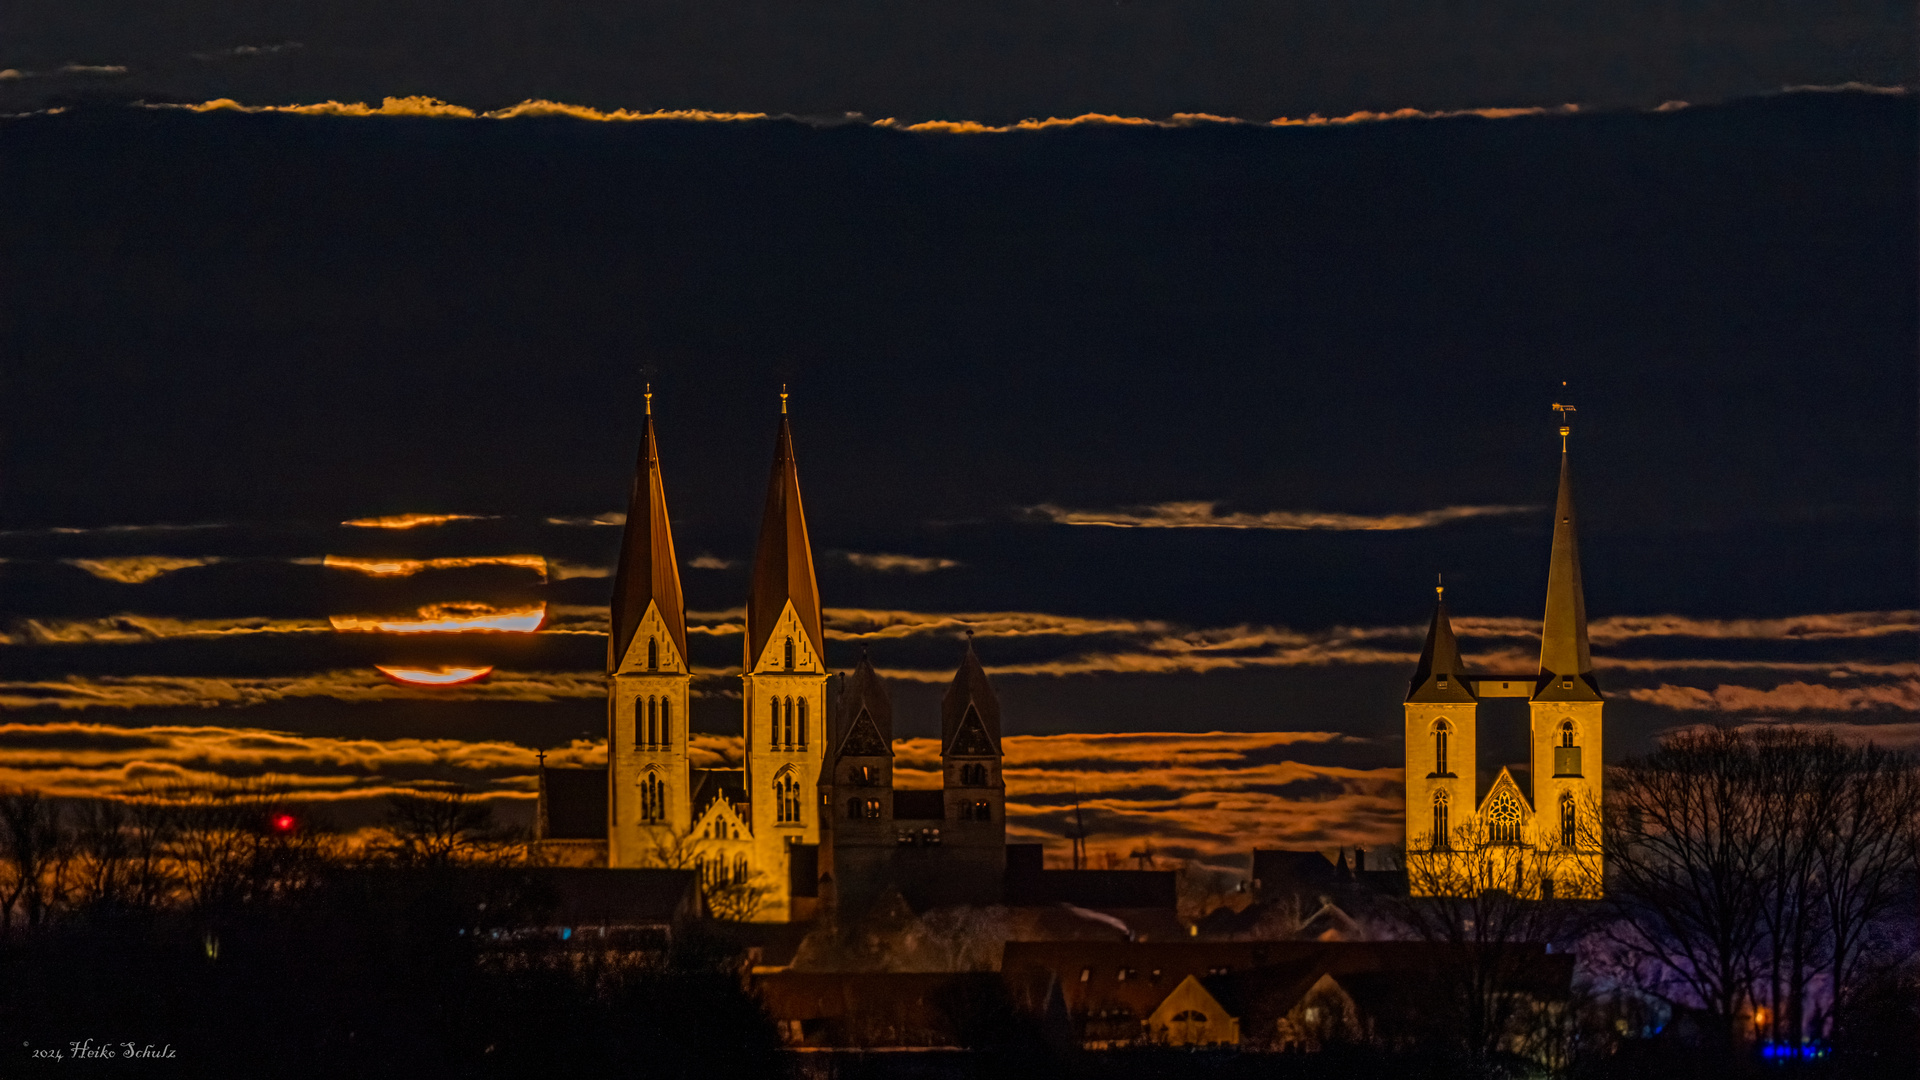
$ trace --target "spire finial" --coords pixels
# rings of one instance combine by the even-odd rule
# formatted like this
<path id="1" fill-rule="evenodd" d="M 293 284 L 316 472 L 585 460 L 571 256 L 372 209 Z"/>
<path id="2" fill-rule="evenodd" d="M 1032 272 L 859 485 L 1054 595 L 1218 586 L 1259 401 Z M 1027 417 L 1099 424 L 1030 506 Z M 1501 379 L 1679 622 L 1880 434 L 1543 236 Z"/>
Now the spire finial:
<path id="1" fill-rule="evenodd" d="M 1570 432 L 1570 422 L 1567 414 L 1577 411 L 1574 406 L 1557 402 L 1552 405 L 1552 409 L 1561 414 L 1559 432 L 1562 442 L 1563 456 L 1567 451 L 1567 439 Z M 1562 383 L 1563 393 L 1567 385 L 1563 379 Z"/>
<path id="2" fill-rule="evenodd" d="M 1444 596 L 1444 588 L 1443 573 L 1436 575 L 1437 582 L 1436 587 L 1436 592 L 1437 598 L 1443 600 Z"/>
<path id="3" fill-rule="evenodd" d="M 536 755 L 538 764 L 540 768 L 544 768 L 544 762 L 546 754 L 545 749 L 538 749 Z"/>
<path id="4" fill-rule="evenodd" d="M 651 403 L 652 395 L 650 382 L 645 384 L 644 398 L 645 402 L 645 414 L 651 416 Z"/>
<path id="5" fill-rule="evenodd" d="M 781 403 L 781 412 L 783 416 L 788 413 L 788 396 L 787 384 L 783 383 L 780 395 Z"/>

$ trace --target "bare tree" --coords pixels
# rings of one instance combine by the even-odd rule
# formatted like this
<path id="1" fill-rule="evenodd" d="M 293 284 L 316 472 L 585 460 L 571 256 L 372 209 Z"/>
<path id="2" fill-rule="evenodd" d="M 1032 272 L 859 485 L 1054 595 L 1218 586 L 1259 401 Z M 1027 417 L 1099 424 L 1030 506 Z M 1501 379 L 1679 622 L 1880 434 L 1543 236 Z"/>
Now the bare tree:
<path id="1" fill-rule="evenodd" d="M 1446 947 L 1437 954 L 1448 960 L 1431 974 L 1434 992 L 1444 995 L 1445 1026 L 1467 1052 L 1481 1057 L 1515 1047 L 1531 1027 L 1540 1002 L 1534 992 L 1543 944 L 1565 935 L 1573 923 L 1567 902 L 1540 899 L 1549 880 L 1567 883 L 1569 892 L 1587 896 L 1593 883 L 1576 880 L 1588 863 L 1530 843 L 1496 843 L 1485 824 L 1469 822 L 1452 828 L 1450 836 L 1403 854 L 1402 863 L 1408 872 L 1409 896 L 1397 904 L 1393 914 L 1403 930 L 1415 939 Z M 1586 829 L 1599 816 L 1589 811 L 1578 816 Z M 1580 838 L 1580 849 L 1597 844 L 1598 836 Z"/>
<path id="2" fill-rule="evenodd" d="M 1813 842 L 1817 900 L 1822 907 L 1828 939 L 1826 953 L 1836 998 L 1853 992 L 1860 980 L 1860 964 L 1871 927 L 1891 910 L 1903 895 L 1903 883 L 1916 871 L 1916 854 L 1920 854 L 1920 777 L 1912 757 L 1870 745 L 1852 750 L 1845 778 L 1825 832 Z"/>
<path id="3" fill-rule="evenodd" d="M 491 806 L 464 789 L 452 788 L 439 791 L 399 793 L 389 797 L 385 824 L 391 840 L 381 847 L 381 853 L 403 866 L 442 867 L 474 861 L 496 853 L 498 837 Z"/>
<path id="4" fill-rule="evenodd" d="M 1752 745 L 1731 728 L 1713 728 L 1669 735 L 1651 754 L 1625 762 L 1610 776 L 1606 852 L 1613 874 L 1613 895 L 1625 916 L 1610 927 L 1612 943 L 1639 975 L 1643 988 L 1671 1002 L 1690 1001 L 1716 1018 L 1722 1035 L 1730 1041 L 1755 979 L 1755 948 L 1762 934 L 1767 842 L 1760 802 L 1751 797 L 1758 770 Z"/>
<path id="5" fill-rule="evenodd" d="M 734 921 L 748 921 L 759 911 L 773 891 L 764 874 L 737 860 L 731 867 L 709 838 L 699 836 L 691 829 L 683 830 L 662 827 L 650 830 L 649 847 L 642 859 L 645 866 L 696 871 L 703 908 L 710 918 Z"/>
<path id="6" fill-rule="evenodd" d="M 327 868 L 339 861 L 343 850 L 335 837 L 289 810 L 285 789 L 267 782 L 251 781 L 211 785 L 182 785 L 156 789 L 155 799 L 174 816 L 176 830 L 170 848 L 170 860 L 177 871 L 182 902 L 191 910 L 202 911 L 250 905 L 285 898 L 313 886 Z"/>
<path id="7" fill-rule="evenodd" d="M 1920 814 L 1920 786 L 1912 758 L 1872 746 L 1849 746 L 1830 733 L 1781 726 L 1749 730 L 1721 727 L 1672 734 L 1652 754 L 1627 760 L 1612 772 L 1607 848 L 1621 919 L 1611 928 L 1612 943 L 1630 957 L 1646 988 L 1669 1001 L 1698 1006 L 1716 1018 L 1728 1048 L 1739 1038 L 1749 1015 L 1757 1034 L 1794 1043 L 1824 1030 L 1830 1012 L 1812 993 L 1824 975 L 1838 996 L 1852 988 L 1871 928 L 1887 913 L 1914 864 L 1916 816 Z"/>
<path id="8" fill-rule="evenodd" d="M 0 884 L 0 934 L 10 930 L 17 910 L 28 928 L 35 929 L 43 925 L 64 897 L 67 886 L 67 876 L 73 848 L 71 834 L 63 825 L 60 806 L 36 791 L 17 791 L 0 795 L 0 866 L 4 866 L 5 879 Z"/>

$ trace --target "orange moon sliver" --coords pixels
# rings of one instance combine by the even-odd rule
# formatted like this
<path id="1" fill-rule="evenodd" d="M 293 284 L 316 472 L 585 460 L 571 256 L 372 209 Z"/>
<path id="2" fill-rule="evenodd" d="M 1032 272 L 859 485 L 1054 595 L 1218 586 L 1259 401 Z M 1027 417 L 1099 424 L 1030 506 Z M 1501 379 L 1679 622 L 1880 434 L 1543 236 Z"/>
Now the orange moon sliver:
<path id="1" fill-rule="evenodd" d="M 448 686 L 472 682 L 487 677 L 493 670 L 492 666 L 474 668 L 462 667 L 444 667 L 433 669 L 404 668 L 375 665 L 376 669 L 395 681 L 411 685 L 434 686 Z"/>

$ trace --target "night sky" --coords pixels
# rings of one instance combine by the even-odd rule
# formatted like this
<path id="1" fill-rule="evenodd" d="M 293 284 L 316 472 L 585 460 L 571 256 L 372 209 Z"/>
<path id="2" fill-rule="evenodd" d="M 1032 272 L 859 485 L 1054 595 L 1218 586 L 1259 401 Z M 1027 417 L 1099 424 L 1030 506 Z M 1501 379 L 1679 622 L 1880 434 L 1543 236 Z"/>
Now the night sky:
<path id="1" fill-rule="evenodd" d="M 352 116 L 87 103 L 0 119 L 0 781 L 75 795 L 125 790 L 141 781 L 276 774 L 352 828 L 398 785 L 455 780 L 525 818 L 533 748 L 593 763 L 605 733 L 601 673 L 611 569 L 646 384 L 688 593 L 699 765 L 737 758 L 740 612 L 778 409 L 786 382 L 828 628 L 828 661 L 845 670 L 865 648 L 891 681 L 906 784 L 932 785 L 938 695 L 970 627 L 1004 703 L 1011 827 L 1056 837 L 1077 792 L 1096 851 L 1221 855 L 1254 847 L 1390 843 L 1400 833 L 1400 701 L 1442 572 L 1470 665 L 1523 674 L 1535 666 L 1559 443 L 1553 402 L 1577 405 L 1571 441 L 1598 676 L 1608 695 L 1609 757 L 1644 750 L 1664 730 L 1701 722 L 1838 724 L 1848 734 L 1920 745 L 1920 469 L 1916 468 L 1916 99 L 1895 89 L 1762 93 L 1794 81 L 1899 81 L 1905 50 L 1883 72 L 1870 48 L 1748 63 L 1745 83 L 1703 61 L 1680 73 L 1714 85 L 1676 108 L 1649 61 L 1555 113 L 1361 119 L 1341 124 L 1087 121 L 1009 131 L 792 120 Z M 479 109 L 541 96 L 597 107 L 751 110 L 988 121 L 1080 111 L 1166 116 L 1183 106 L 1142 80 L 1134 97 L 1094 83 L 900 108 L 848 82 L 850 98 L 769 83 L 679 95 L 582 79 L 507 74 L 465 96 L 452 61 L 385 83 L 374 61 L 323 65 L 325 34 L 298 27 L 290 81 L 250 83 L 249 106 L 422 92 Z M 1304 79 L 1327 112 L 1558 104 L 1473 75 L 1344 91 L 1330 75 Z M 7 68 L 129 60 L 180 44 L 164 35 L 101 37 L 91 53 L 48 30 Z M 1487 705 L 1482 770 L 1523 760 L 1524 706 Z M 390 682 L 376 667 L 491 667 L 490 680 L 437 690 Z M 459 618 L 540 632 L 393 633 L 376 627 Z M 231 89 L 178 64 L 180 98 L 200 101 Z M 59 105 L 26 75 L 3 80 L 16 107 Z M 1277 92 L 1236 113 L 1263 121 L 1304 101 Z M 912 79 L 881 80 L 903 103 L 926 88 Z"/>

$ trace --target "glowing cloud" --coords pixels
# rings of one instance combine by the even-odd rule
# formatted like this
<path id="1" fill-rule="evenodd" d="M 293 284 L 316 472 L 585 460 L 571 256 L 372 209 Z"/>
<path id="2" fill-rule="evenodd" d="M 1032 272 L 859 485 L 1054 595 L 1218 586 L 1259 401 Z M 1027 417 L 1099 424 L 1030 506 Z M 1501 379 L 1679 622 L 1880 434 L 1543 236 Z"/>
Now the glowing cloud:
<path id="1" fill-rule="evenodd" d="M 1071 510 L 1047 503 L 1028 508 L 1028 513 L 1057 524 L 1122 528 L 1204 528 L 1250 530 L 1277 530 L 1386 531 L 1429 528 L 1464 519 L 1529 513 L 1541 508 L 1532 506 L 1457 506 L 1409 514 L 1361 515 L 1330 512 L 1271 511 L 1263 513 L 1217 513 L 1218 502 L 1169 502 L 1110 511 Z"/>
<path id="2" fill-rule="evenodd" d="M 738 564 L 734 561 L 725 559 L 709 554 L 702 554 L 689 562 L 690 568 L 708 570 L 723 570 L 732 568 Z"/>
<path id="3" fill-rule="evenodd" d="M 329 555 L 322 562 L 327 568 L 353 571 L 380 577 L 409 576 L 430 570 L 457 569 L 484 566 L 507 566 L 530 570 L 545 578 L 548 573 L 548 563 L 543 557 L 535 555 L 520 555 L 449 557 L 420 560 L 363 558 Z"/>
<path id="4" fill-rule="evenodd" d="M 125 584 L 140 584 L 176 570 L 209 565 L 221 561 L 214 557 L 190 558 L 156 555 L 77 559 L 69 559 L 64 561 L 99 578 Z"/>
<path id="5" fill-rule="evenodd" d="M 1835 711 L 1890 710 L 1920 712 L 1920 680 L 1910 679 L 1887 683 L 1839 687 L 1796 681 L 1765 689 L 1723 684 L 1710 691 L 1695 687 L 1664 684 L 1656 688 L 1635 688 L 1627 693 L 1634 700 L 1673 709 L 1688 711 L 1708 710 L 1738 712 L 1761 711 Z"/>
<path id="6" fill-rule="evenodd" d="M 0 633 L 0 645 L 60 645 L 127 644 L 179 638 L 217 637 L 231 635 L 316 633 L 330 630 L 327 624 L 303 620 L 256 617 L 221 619 L 186 620 L 124 613 L 101 619 L 60 620 L 24 620 L 14 625 L 12 633 Z"/>
<path id="7" fill-rule="evenodd" d="M 399 530 L 441 525 L 456 521 L 485 520 L 485 515 L 457 514 L 422 514 L 414 513 L 347 520 L 340 523 L 347 527 Z"/>
<path id="8" fill-rule="evenodd" d="M 335 630 L 354 632 L 379 631 L 393 633 L 462 632 L 483 631 L 530 633 L 538 630 L 545 618 L 545 604 L 502 609 L 478 602 L 459 602 L 421 607 L 414 619 L 400 619 L 374 616 L 338 615 L 329 617 Z"/>
<path id="9" fill-rule="evenodd" d="M 625 524 L 626 516 L 623 512 L 606 512 L 592 517 L 549 517 L 545 519 L 547 524 L 567 527 L 620 526 Z"/>
<path id="10" fill-rule="evenodd" d="M 547 559 L 548 571 L 555 580 L 565 580 L 581 578 L 606 578 L 611 576 L 613 572 L 612 567 L 587 564 L 576 564 L 557 559 Z"/>
<path id="11" fill-rule="evenodd" d="M 956 560 L 939 557 L 925 557 L 896 554 L 868 554 L 849 552 L 845 556 L 851 564 L 862 569 L 881 573 L 898 572 L 913 574 L 924 574 L 961 565 Z"/>
<path id="12" fill-rule="evenodd" d="M 442 667 L 429 669 L 394 667 L 375 665 L 377 670 L 399 682 L 411 685 L 432 686 L 448 686 L 474 682 L 487 677 L 494 669 L 490 666 L 474 668 L 470 667 Z"/>
<path id="13" fill-rule="evenodd" d="M 240 708 L 294 699 L 327 698 L 346 703 L 403 700 L 515 701 L 540 703 L 605 696 L 605 678 L 596 672 L 509 672 L 496 669 L 487 680 L 437 686 L 403 685 L 364 669 L 324 671 L 302 676 L 256 677 L 164 676 L 160 675 L 77 677 L 55 680 L 0 682 L 0 708 L 17 710 L 44 707 L 66 710 L 160 708 Z"/>

